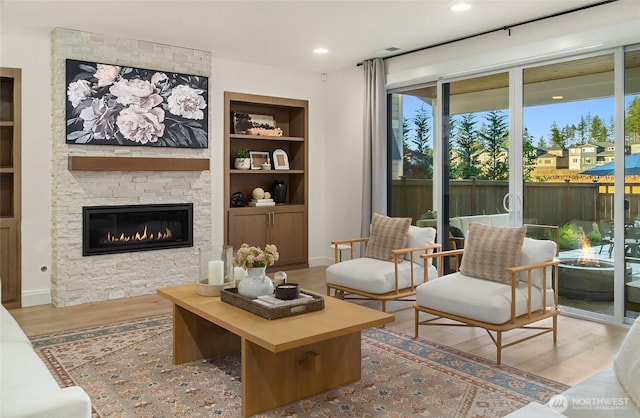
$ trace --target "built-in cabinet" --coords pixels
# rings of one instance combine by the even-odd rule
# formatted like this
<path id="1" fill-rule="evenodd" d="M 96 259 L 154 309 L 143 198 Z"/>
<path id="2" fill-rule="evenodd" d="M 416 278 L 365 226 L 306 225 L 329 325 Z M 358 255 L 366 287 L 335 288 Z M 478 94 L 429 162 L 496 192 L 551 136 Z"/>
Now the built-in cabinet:
<path id="1" fill-rule="evenodd" d="M 21 70 L 13 68 L 0 68 L 0 278 L 2 285 L 2 304 L 8 308 L 16 308 L 21 306 L 21 202 Z"/>
<path id="2" fill-rule="evenodd" d="M 225 116 L 225 139 L 224 143 L 225 163 L 224 171 L 225 181 L 224 195 L 226 216 L 225 235 L 226 242 L 236 249 L 243 243 L 263 247 L 267 244 L 276 244 L 281 258 L 275 267 L 299 268 L 308 267 L 308 101 L 302 100 L 226 92 L 224 98 Z M 273 119 L 276 127 L 283 131 L 281 136 L 252 135 L 245 133 L 237 133 L 234 117 L 241 114 L 264 115 Z M 251 199 L 253 190 L 258 187 L 270 192 L 276 180 L 283 181 L 288 186 L 284 202 L 274 206 L 252 207 L 246 206 Z M 234 169 L 234 154 L 241 150 L 247 150 L 268 153 L 272 166 L 271 170 L 257 169 Z M 281 149 L 287 154 L 288 169 L 276 169 L 273 152 Z M 232 205 L 232 195 L 238 191 L 245 197 L 245 207 L 236 207 Z"/>

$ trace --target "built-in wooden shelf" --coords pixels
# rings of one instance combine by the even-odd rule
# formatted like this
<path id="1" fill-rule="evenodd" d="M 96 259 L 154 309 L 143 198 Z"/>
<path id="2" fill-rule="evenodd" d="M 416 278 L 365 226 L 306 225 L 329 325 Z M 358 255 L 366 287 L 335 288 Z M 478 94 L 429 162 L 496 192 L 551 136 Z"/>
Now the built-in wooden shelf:
<path id="1" fill-rule="evenodd" d="M 86 156 L 68 156 L 68 170 L 74 170 L 97 171 L 203 171 L 211 169 L 209 159 L 201 158 L 156 158 L 134 157 L 108 157 Z"/>

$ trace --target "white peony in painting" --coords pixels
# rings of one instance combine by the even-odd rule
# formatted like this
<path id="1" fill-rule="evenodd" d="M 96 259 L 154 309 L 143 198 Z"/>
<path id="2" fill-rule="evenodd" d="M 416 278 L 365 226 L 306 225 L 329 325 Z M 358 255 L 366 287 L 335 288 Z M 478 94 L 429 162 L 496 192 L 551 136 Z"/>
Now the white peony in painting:
<path id="1" fill-rule="evenodd" d="M 67 60 L 66 65 L 67 100 L 66 113 L 66 142 L 70 144 L 133 145 L 196 148 L 208 148 L 208 78 L 204 76 L 190 75 L 83 61 Z"/>

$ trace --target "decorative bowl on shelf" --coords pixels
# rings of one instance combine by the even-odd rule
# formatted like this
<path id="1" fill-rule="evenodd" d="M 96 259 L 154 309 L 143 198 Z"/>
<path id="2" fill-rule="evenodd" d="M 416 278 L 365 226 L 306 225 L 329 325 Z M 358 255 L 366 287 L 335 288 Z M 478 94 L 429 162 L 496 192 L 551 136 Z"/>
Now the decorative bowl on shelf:
<path id="1" fill-rule="evenodd" d="M 207 279 L 201 279 L 197 284 L 196 292 L 202 296 L 219 296 L 222 289 L 234 286 L 234 281 L 226 282 L 222 284 L 209 284 Z"/>

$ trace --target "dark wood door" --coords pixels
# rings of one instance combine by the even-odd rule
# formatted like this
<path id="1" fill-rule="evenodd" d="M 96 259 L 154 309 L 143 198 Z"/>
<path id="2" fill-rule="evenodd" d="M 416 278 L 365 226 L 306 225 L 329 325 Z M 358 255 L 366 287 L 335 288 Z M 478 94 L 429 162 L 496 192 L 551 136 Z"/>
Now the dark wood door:
<path id="1" fill-rule="evenodd" d="M 0 68 L 0 278 L 2 285 L 2 304 L 9 308 L 21 307 L 21 258 L 20 247 L 21 235 L 20 231 L 21 215 L 21 70 L 13 68 Z"/>

